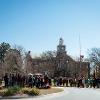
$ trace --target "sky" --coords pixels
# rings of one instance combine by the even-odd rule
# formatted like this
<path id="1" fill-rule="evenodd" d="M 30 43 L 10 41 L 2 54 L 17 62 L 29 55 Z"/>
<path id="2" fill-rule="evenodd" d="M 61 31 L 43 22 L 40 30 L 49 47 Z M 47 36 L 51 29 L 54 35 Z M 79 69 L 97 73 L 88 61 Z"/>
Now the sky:
<path id="1" fill-rule="evenodd" d="M 16 44 L 17 45 L 23 46 L 27 51 L 31 51 L 33 55 L 37 55 L 45 51 L 52 50 L 56 50 L 57 46 L 59 43 L 59 38 L 62 37 L 66 46 L 66 50 L 69 55 L 74 56 L 74 57 L 79 56 L 80 52 L 79 39 L 80 36 L 81 49 L 81 53 L 86 57 L 88 55 L 87 51 L 92 48 L 95 47 L 99 48 L 100 46 L 100 0 L 0 0 L 0 43 L 5 42 L 10 43 L 12 46 Z"/>

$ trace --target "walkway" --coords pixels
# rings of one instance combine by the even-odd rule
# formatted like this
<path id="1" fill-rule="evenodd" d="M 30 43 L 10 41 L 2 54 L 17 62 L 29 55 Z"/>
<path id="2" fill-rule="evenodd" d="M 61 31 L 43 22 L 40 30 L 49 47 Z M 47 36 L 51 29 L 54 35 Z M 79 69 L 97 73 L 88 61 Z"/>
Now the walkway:
<path id="1" fill-rule="evenodd" d="M 25 98 L 19 100 L 100 100 L 100 91 L 96 90 L 98 89 L 86 88 L 64 88 L 64 91 L 62 92 L 52 94 L 44 95 L 32 98 Z M 16 100 L 18 100 L 17 98 Z"/>

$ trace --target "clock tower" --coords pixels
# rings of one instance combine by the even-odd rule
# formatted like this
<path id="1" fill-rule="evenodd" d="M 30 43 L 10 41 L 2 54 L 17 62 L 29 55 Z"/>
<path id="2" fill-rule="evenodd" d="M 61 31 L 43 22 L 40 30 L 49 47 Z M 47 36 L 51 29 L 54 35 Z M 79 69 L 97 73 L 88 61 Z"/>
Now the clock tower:
<path id="1" fill-rule="evenodd" d="M 61 58 L 65 56 L 66 54 L 66 46 L 62 43 L 64 42 L 62 38 L 60 38 L 59 41 L 59 45 L 57 47 L 57 56 L 60 56 Z"/>
<path id="2" fill-rule="evenodd" d="M 58 73 L 55 75 L 60 76 L 67 76 L 65 75 L 66 63 L 66 46 L 62 43 L 64 42 L 62 38 L 60 38 L 59 41 L 59 43 L 57 47 L 57 54 L 56 59 L 57 57 L 57 65 L 55 73 Z"/>

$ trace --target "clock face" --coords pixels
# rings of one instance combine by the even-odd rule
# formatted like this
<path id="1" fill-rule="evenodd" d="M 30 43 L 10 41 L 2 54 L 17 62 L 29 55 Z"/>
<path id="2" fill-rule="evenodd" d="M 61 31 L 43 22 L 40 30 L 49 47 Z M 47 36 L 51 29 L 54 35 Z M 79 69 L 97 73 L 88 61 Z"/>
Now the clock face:
<path id="1" fill-rule="evenodd" d="M 63 47 L 60 49 L 65 50 L 65 48 Z"/>
<path id="2" fill-rule="evenodd" d="M 62 51 L 64 49 L 62 46 Z"/>
<path id="3" fill-rule="evenodd" d="M 58 46 L 57 49 L 60 53 L 61 52 L 65 51 L 65 46 Z"/>

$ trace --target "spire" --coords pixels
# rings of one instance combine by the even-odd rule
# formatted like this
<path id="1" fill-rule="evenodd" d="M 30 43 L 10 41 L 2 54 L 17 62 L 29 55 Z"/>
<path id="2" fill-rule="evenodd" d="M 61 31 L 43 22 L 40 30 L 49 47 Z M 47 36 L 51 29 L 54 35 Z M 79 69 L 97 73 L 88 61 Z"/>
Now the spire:
<path id="1" fill-rule="evenodd" d="M 63 39 L 61 37 L 59 40 L 59 45 L 63 45 Z"/>

